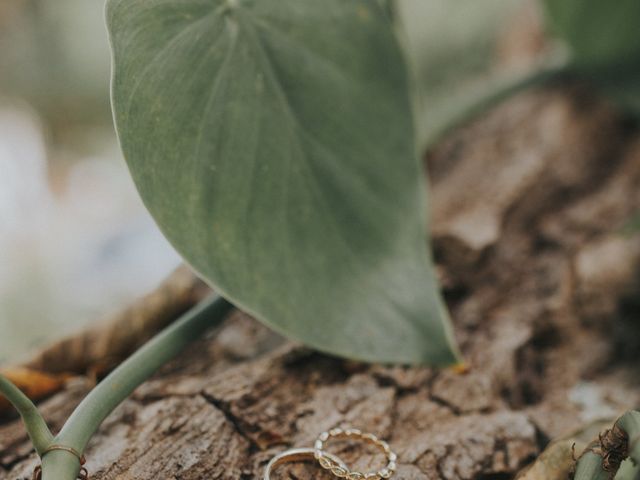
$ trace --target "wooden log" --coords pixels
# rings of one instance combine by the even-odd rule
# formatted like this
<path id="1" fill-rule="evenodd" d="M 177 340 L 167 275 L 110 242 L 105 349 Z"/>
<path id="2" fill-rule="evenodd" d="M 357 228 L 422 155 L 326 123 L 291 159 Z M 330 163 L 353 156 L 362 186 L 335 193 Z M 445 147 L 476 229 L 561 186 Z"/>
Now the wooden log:
<path id="1" fill-rule="evenodd" d="M 509 479 L 535 459 L 548 442 L 602 415 L 610 416 L 638 405 L 640 390 L 633 354 L 638 349 L 638 327 L 627 318 L 637 318 L 638 306 L 628 295 L 637 291 L 638 237 L 622 234 L 620 229 L 640 208 L 640 136 L 609 107 L 582 89 L 564 85 L 518 96 L 449 137 L 427 156 L 432 182 L 434 244 L 438 265 L 460 344 L 471 369 L 466 373 L 420 368 L 369 366 L 332 358 L 284 340 L 242 313 L 235 312 L 217 333 L 197 343 L 143 386 L 107 420 L 87 450 L 87 467 L 95 480 L 136 479 L 254 479 L 273 455 L 291 446 L 311 446 L 317 433 L 334 426 L 354 426 L 387 439 L 399 456 L 397 478 L 408 480 L 468 480 Z M 0 425 L 0 480 L 28 478 L 37 462 L 18 422 Z M 74 382 L 41 406 L 54 427 L 58 427 L 89 386 Z M 360 469 L 377 468 L 383 460 L 358 448 L 344 448 L 339 454 Z M 279 478 L 332 478 L 311 463 L 281 467 Z"/>

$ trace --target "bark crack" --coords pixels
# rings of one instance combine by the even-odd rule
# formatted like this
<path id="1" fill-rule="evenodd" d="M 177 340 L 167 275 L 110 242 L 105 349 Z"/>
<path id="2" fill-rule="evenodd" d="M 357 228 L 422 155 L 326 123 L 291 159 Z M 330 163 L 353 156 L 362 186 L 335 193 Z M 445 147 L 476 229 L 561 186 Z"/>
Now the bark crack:
<path id="1" fill-rule="evenodd" d="M 221 412 L 239 435 L 249 442 L 252 447 L 256 449 L 261 449 L 261 447 L 249 433 L 247 433 L 248 428 L 245 423 L 232 412 L 227 402 L 222 401 L 204 391 L 200 392 L 200 396 L 211 405 Z"/>

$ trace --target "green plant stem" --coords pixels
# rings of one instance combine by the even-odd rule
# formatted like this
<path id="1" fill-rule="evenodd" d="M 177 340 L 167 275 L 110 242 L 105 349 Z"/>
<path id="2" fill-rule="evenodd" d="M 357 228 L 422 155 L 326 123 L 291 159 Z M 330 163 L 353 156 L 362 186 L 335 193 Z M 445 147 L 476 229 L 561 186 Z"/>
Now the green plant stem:
<path id="1" fill-rule="evenodd" d="M 37 409 L 37 408 L 25 394 L 7 378 L 0 374 L 0 391 L 18 411 L 22 418 L 29 436 L 38 454 L 42 455 L 46 449 L 50 446 L 54 438 L 47 425 L 44 419 Z"/>
<path id="2" fill-rule="evenodd" d="M 636 411 L 629 411 L 622 416 L 616 423 L 628 436 L 628 446 L 629 458 L 636 464 L 640 465 L 640 412 Z"/>
<path id="3" fill-rule="evenodd" d="M 428 148 L 432 147 L 450 131 L 472 120 L 480 114 L 486 111 L 512 96 L 524 90 L 553 81 L 567 74 L 572 69 L 566 61 L 554 60 L 545 65 L 538 66 L 524 74 L 507 76 L 486 82 L 480 87 L 473 90 L 471 94 L 463 95 L 444 110 L 433 112 L 426 105 L 426 115 L 433 116 L 438 121 L 423 129 L 427 132 L 421 143 L 423 147 Z M 425 126 L 429 124 L 425 122 Z"/>
<path id="4" fill-rule="evenodd" d="M 640 465 L 636 465 L 630 460 L 625 460 L 621 465 L 617 473 L 616 472 L 615 480 L 640 480 Z"/>
<path id="5" fill-rule="evenodd" d="M 605 472 L 602 466 L 602 457 L 591 451 L 581 456 L 576 466 L 575 474 L 572 480 L 609 480 L 610 476 L 609 473 Z"/>
<path id="6" fill-rule="evenodd" d="M 76 409 L 54 440 L 55 444 L 70 447 L 82 454 L 89 440 L 107 416 L 142 383 L 150 377 L 156 370 L 183 350 L 188 344 L 201 336 L 205 330 L 220 323 L 233 306 L 225 300 L 217 295 L 202 302 L 149 341 L 94 388 Z M 80 465 L 78 459 L 67 451 L 55 450 L 44 456 L 42 465 L 43 480 L 75 480 L 79 471 Z"/>
<path id="7" fill-rule="evenodd" d="M 628 460 L 622 463 L 615 477 L 618 480 L 637 480 L 639 476 L 640 454 L 640 412 L 636 411 L 629 411 L 616 421 L 612 431 L 609 431 L 608 434 L 614 433 L 614 437 L 624 438 L 626 433 L 626 447 L 619 449 L 626 451 Z M 603 455 L 594 452 L 600 450 L 591 450 L 580 457 L 577 462 L 574 480 L 607 480 L 611 478 L 611 473 L 604 470 L 603 465 Z M 596 446 L 601 447 L 603 446 L 596 443 Z M 615 434 L 616 431 L 621 433 Z M 618 444 L 618 440 L 614 444 Z"/>

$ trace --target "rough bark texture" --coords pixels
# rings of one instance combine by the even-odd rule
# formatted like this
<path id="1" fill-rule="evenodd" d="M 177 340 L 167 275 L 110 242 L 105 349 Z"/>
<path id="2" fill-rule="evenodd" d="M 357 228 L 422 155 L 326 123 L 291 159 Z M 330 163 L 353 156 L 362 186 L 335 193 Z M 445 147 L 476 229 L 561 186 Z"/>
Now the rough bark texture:
<path id="1" fill-rule="evenodd" d="M 241 313 L 232 314 L 221 329 L 192 348 L 142 387 L 107 420 L 87 452 L 87 466 L 94 479 L 257 479 L 267 459 L 288 446 L 310 446 L 316 434 L 335 425 L 352 425 L 387 438 L 399 455 L 398 479 L 434 480 L 508 479 L 540 453 L 546 442 L 600 415 L 611 415 L 638 405 L 640 394 L 635 357 L 639 345 L 638 302 L 633 299 L 639 288 L 640 236 L 621 234 L 621 229 L 640 207 L 640 135 L 627 125 L 610 108 L 575 87 L 561 87 L 522 94 L 452 136 L 427 157 L 433 184 L 433 228 L 436 256 L 458 337 L 472 370 L 465 374 L 419 368 L 368 366 L 334 359 L 287 342 Z M 19 422 L 10 422 L 0 427 L 0 480 L 28 478 L 37 462 Z M 57 429 L 89 387 L 80 380 L 42 404 L 46 417 Z M 282 478 L 330 478 L 311 464 L 282 467 Z M 342 454 L 364 468 L 377 465 L 380 459 L 348 448 Z"/>

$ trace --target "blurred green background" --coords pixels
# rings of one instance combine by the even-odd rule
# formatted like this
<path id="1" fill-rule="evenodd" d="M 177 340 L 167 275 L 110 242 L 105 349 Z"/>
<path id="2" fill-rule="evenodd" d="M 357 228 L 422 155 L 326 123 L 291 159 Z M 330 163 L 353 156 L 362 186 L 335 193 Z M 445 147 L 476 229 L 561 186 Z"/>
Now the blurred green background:
<path id="1" fill-rule="evenodd" d="M 140 203 L 120 154 L 112 126 L 108 92 L 110 56 L 103 16 L 104 0 L 8 0 L 0 3 L 0 363 L 21 358 L 38 345 L 71 332 L 149 290 L 179 262 L 178 257 L 162 237 Z M 405 28 L 407 51 L 414 70 L 418 91 L 417 114 L 423 131 L 460 91 L 468 90 L 500 69 L 497 38 L 510 28 L 510 20 L 527 0 L 398 0 L 399 17 Z"/>
<path id="2" fill-rule="evenodd" d="M 69 333 L 88 322 L 119 307 L 152 287 L 178 263 L 179 259 L 157 230 L 138 198 L 119 151 L 112 125 L 109 103 L 110 52 L 103 17 L 104 2 L 100 0 L 11 0 L 0 4 L 0 362 L 17 359 L 39 344 Z"/>

